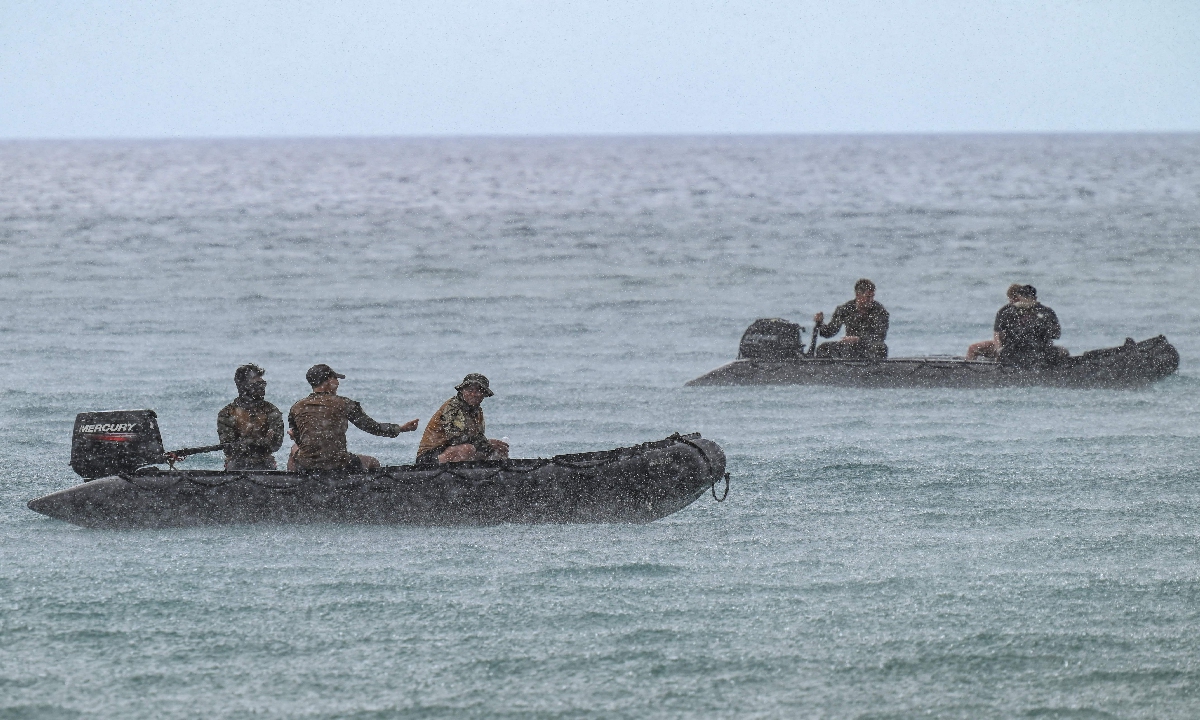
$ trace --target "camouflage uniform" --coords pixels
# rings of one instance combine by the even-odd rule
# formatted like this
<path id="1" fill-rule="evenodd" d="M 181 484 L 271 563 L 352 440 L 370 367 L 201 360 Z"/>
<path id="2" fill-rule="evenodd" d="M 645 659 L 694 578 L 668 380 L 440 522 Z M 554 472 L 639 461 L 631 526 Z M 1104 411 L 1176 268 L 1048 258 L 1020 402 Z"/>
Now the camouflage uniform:
<path id="1" fill-rule="evenodd" d="M 852 344 L 842 343 L 821 345 L 818 350 L 818 356 L 850 356 L 866 358 L 886 358 L 888 350 L 885 341 L 890 321 L 889 314 L 881 303 L 872 301 L 862 313 L 858 310 L 856 301 L 852 300 L 837 307 L 829 323 L 818 325 L 819 334 L 825 338 L 830 338 L 837 334 L 844 324 L 847 336 L 859 337 L 859 342 Z"/>
<path id="2" fill-rule="evenodd" d="M 281 448 L 284 435 L 282 412 L 273 404 L 263 399 L 256 399 L 240 396 L 219 412 L 217 420 L 217 431 L 219 440 L 225 447 L 225 469 L 230 470 L 275 470 L 276 465 L 273 453 Z"/>
<path id="3" fill-rule="evenodd" d="M 293 405 L 289 413 L 288 422 L 298 449 L 295 458 L 298 470 L 329 470 L 352 469 L 361 465 L 357 456 L 348 452 L 346 434 L 349 422 L 369 434 L 385 437 L 397 437 L 400 432 L 400 425 L 376 422 L 365 413 L 358 402 L 330 393 L 315 392 Z"/>
<path id="4" fill-rule="evenodd" d="M 431 456 L 436 463 L 436 457 L 450 447 L 463 444 L 472 444 L 481 453 L 491 453 L 491 447 L 485 434 L 485 424 L 483 412 L 480 407 L 473 407 L 464 400 L 460 393 L 443 404 L 428 422 L 418 448 L 418 462 L 428 462 Z"/>

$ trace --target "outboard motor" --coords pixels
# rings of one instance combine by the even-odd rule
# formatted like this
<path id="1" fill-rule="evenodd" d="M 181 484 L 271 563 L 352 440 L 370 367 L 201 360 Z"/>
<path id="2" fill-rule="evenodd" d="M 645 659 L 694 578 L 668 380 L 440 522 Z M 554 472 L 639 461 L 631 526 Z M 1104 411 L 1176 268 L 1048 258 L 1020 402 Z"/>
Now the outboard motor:
<path id="1" fill-rule="evenodd" d="M 111 475 L 131 473 L 139 467 L 164 462 L 165 456 L 156 414 L 153 410 L 128 410 L 122 411 L 79 413 L 74 424 L 70 465 L 75 472 L 87 480 Z"/>
<path id="2" fill-rule="evenodd" d="M 799 359 L 802 355 L 801 335 L 803 328 L 797 324 L 778 318 L 768 318 L 755 320 L 744 333 L 740 341 L 738 359 L 765 360 L 775 361 Z"/>

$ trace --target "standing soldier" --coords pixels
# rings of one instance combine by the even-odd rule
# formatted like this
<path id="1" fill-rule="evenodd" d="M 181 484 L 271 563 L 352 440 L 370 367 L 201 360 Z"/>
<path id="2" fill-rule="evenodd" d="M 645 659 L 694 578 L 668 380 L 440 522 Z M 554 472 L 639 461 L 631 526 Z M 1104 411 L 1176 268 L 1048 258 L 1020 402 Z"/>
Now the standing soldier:
<path id="1" fill-rule="evenodd" d="M 225 470 L 275 470 L 277 466 L 273 453 L 281 447 L 284 435 L 284 429 L 281 411 L 273 404 L 265 400 L 266 384 L 263 369 L 253 364 L 248 364 L 236 368 L 234 379 L 239 396 L 219 412 L 217 420 L 218 438 L 225 449 Z"/>
<path id="2" fill-rule="evenodd" d="M 379 467 L 379 462 L 374 457 L 348 453 L 346 435 L 349 423 L 372 435 L 393 438 L 404 432 L 417 430 L 419 420 L 415 419 L 403 425 L 377 422 L 367 415 L 357 401 L 336 395 L 340 379 L 346 378 L 325 364 L 318 364 L 308 370 L 306 377 L 313 390 L 312 394 L 294 404 L 289 413 L 288 422 L 296 447 L 292 450 L 295 469 L 300 471 L 321 470 L 359 471 Z"/>

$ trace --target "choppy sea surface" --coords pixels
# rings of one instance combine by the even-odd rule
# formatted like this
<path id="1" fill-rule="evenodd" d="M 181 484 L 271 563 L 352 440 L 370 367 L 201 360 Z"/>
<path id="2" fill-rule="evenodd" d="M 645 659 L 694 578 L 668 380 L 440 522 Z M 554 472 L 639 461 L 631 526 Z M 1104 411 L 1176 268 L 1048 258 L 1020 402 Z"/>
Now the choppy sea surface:
<path id="1" fill-rule="evenodd" d="M 1130 136 L 634 138 L 0 143 L 0 718 L 442 717 L 1189 718 L 1200 715 L 1200 302 L 1200 135 Z M 467 371 L 488 374 L 497 395 L 485 402 L 490 435 L 510 437 L 515 457 L 595 450 L 697 430 L 726 448 L 733 490 L 724 505 L 708 498 L 653 524 L 459 528 L 260 526 L 125 532 L 87 531 L 29 512 L 26 500 L 76 483 L 67 465 L 73 416 L 81 410 L 155 408 L 169 447 L 215 442 L 215 413 L 233 397 L 232 370 L 243 361 L 267 367 L 268 397 L 284 410 L 307 392 L 304 369 L 324 361 L 348 376 L 341 389 L 380 421 L 426 420 Z M 1031 282 L 1063 321 L 1063 344 L 1075 352 L 1165 333 L 1182 354 L 1179 374 L 1144 390 L 872 390 L 799 387 L 683 388 L 684 382 L 733 358 L 741 331 L 756 317 L 785 316 L 810 327 L 812 314 L 849 299 L 860 276 L 872 277 L 892 318 L 891 354 L 957 353 L 986 337 L 1009 282 Z M 386 440 L 351 430 L 351 447 L 396 465 L 412 461 L 419 433 Z"/>

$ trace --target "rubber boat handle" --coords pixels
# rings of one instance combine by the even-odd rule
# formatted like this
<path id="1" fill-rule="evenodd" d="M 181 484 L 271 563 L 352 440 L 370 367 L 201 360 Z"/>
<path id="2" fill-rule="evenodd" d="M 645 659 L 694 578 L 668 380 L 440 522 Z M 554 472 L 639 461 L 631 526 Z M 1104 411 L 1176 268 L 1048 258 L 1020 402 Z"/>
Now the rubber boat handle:
<path id="1" fill-rule="evenodd" d="M 215 445 L 193 448 L 185 448 L 167 453 L 168 456 L 172 456 L 176 458 L 186 457 L 192 455 L 218 451 L 224 449 L 224 444 Z"/>

